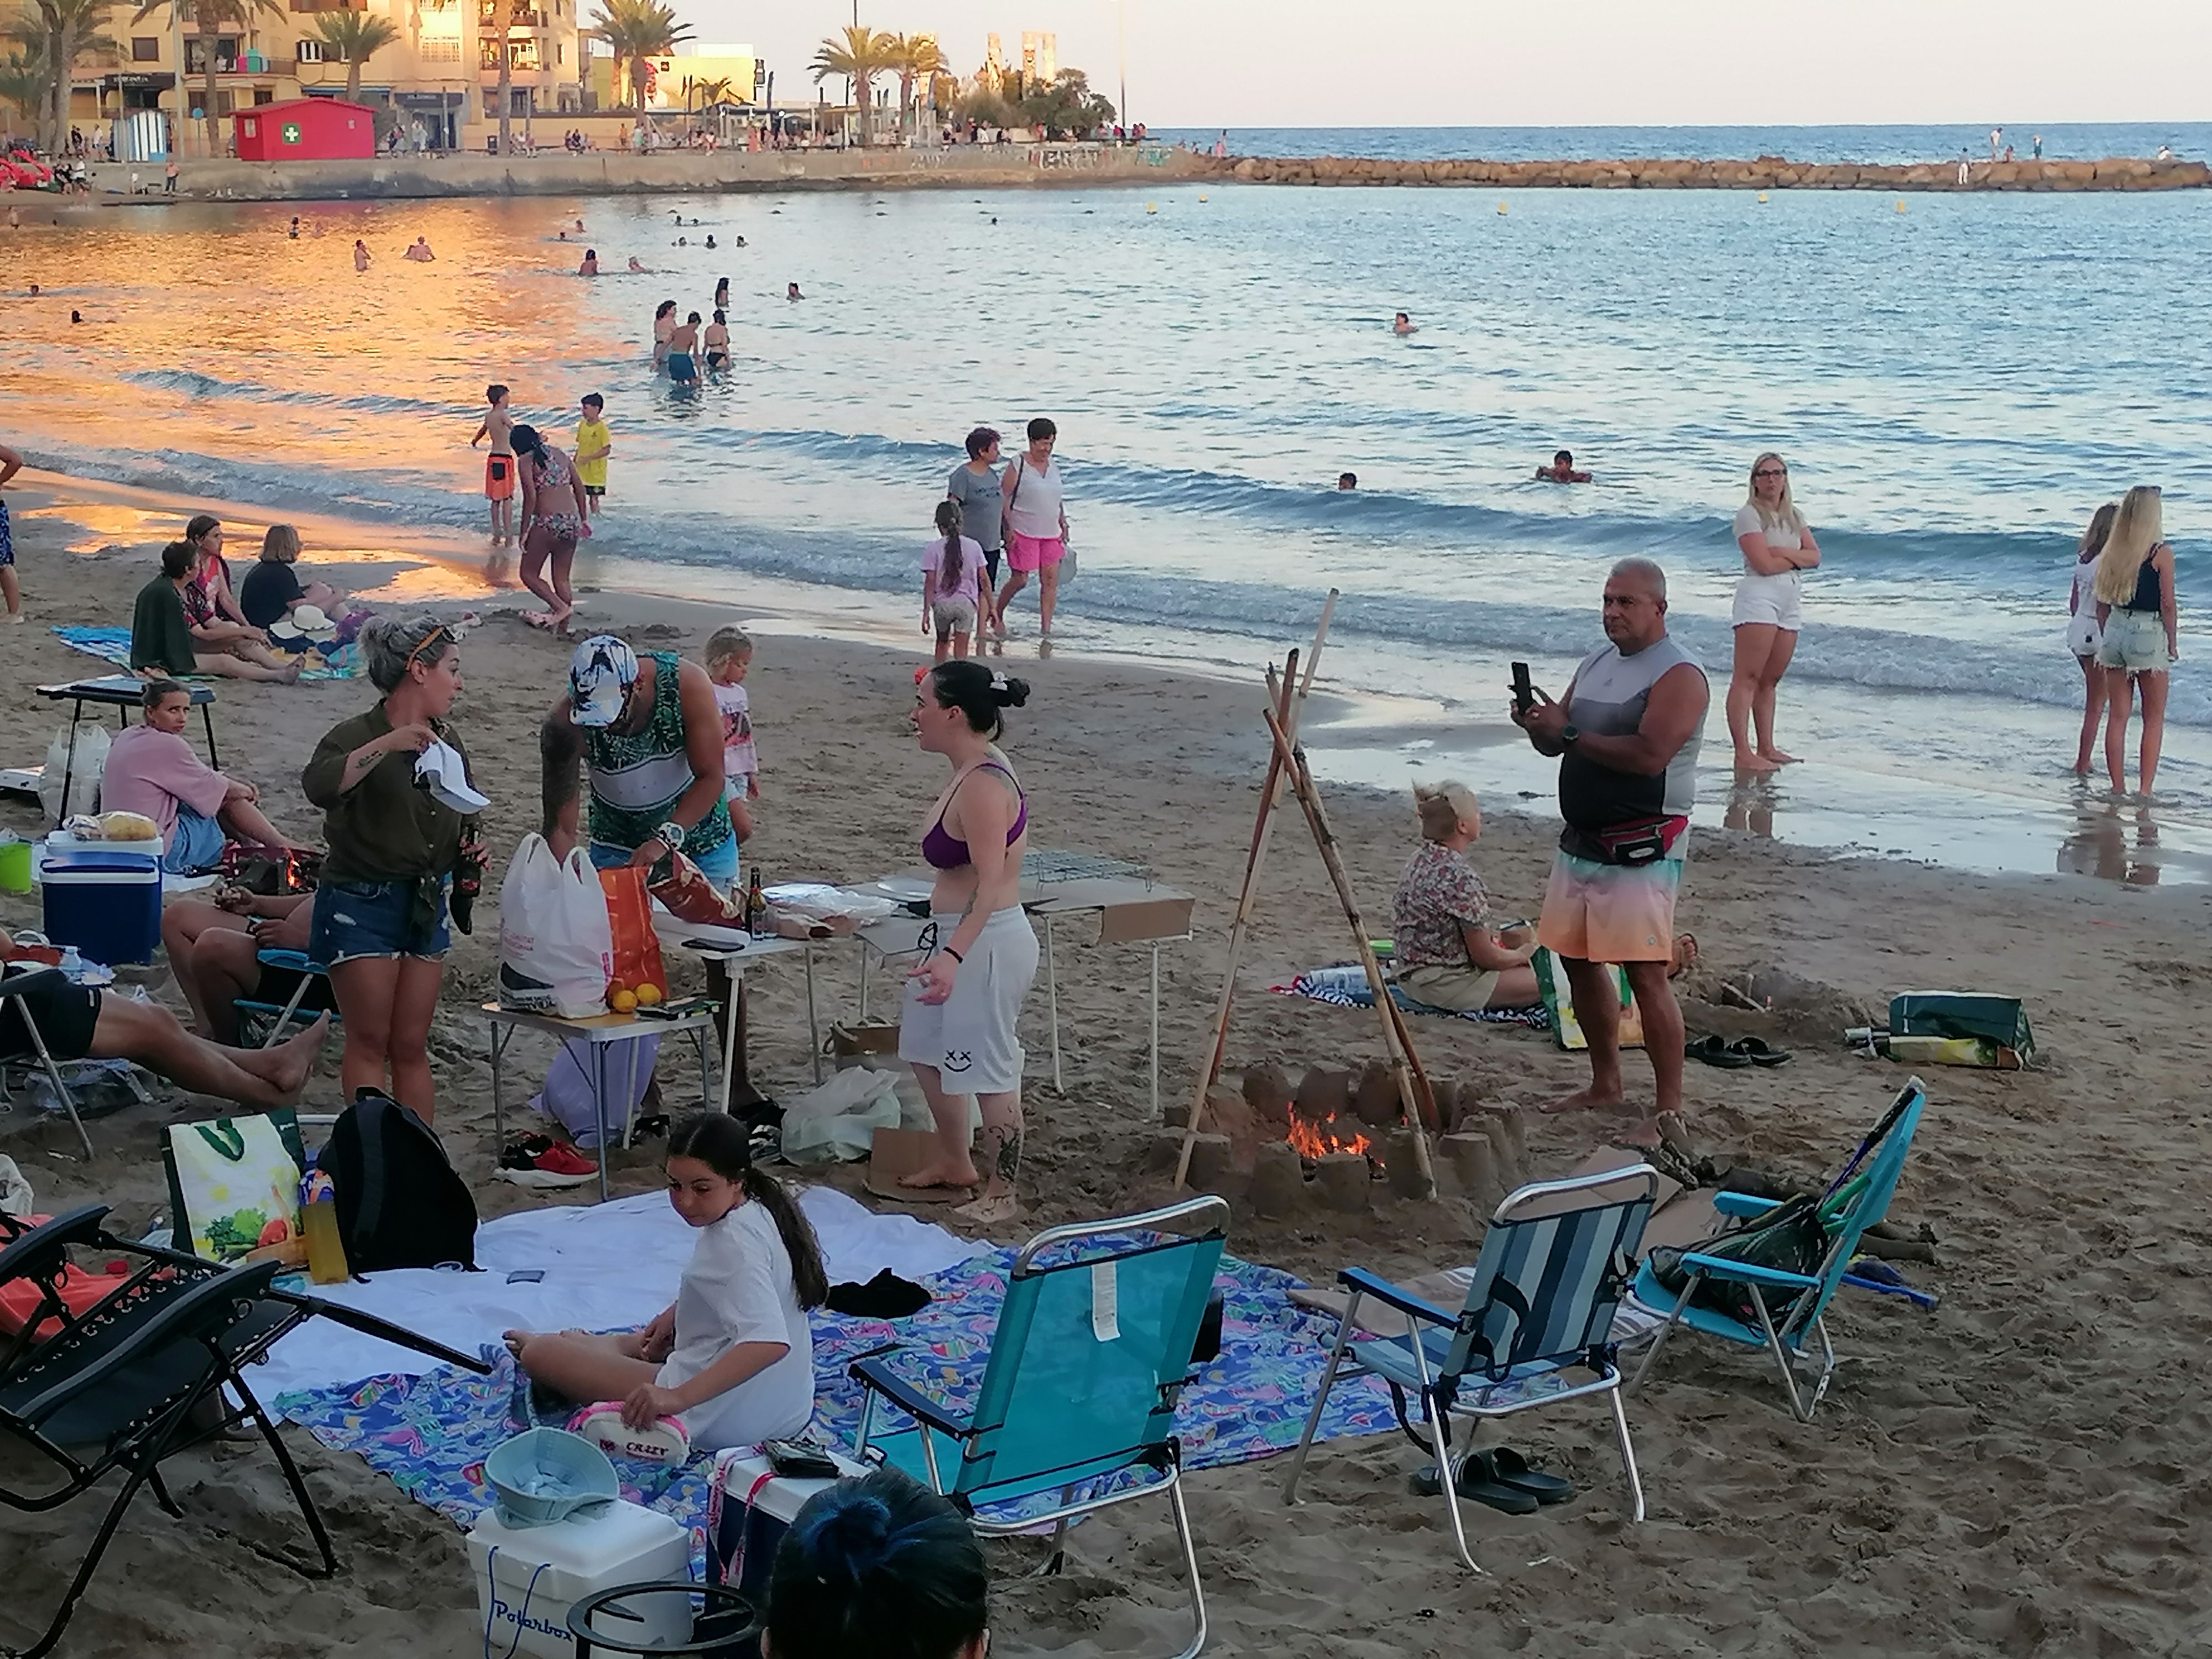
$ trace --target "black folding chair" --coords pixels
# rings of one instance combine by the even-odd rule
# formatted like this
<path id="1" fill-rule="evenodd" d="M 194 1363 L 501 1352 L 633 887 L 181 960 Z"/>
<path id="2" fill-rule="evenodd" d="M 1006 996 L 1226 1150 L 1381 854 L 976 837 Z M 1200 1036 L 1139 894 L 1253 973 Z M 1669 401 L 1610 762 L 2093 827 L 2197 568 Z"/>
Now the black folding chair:
<path id="1" fill-rule="evenodd" d="M 43 1071 L 57 1093 L 79 1136 L 88 1160 L 94 1156 L 93 1145 L 78 1111 L 75 1097 L 54 1060 L 36 1023 L 24 994 L 64 980 L 60 969 L 52 966 L 9 963 L 0 967 L 0 1001 L 12 1007 L 29 1036 L 33 1051 L 27 1054 L 0 1054 L 0 1073 L 9 1066 Z"/>
<path id="2" fill-rule="evenodd" d="M 0 1435 L 25 1445 L 58 1472 L 58 1484 L 36 1493 L 0 1485 L 0 1504 L 33 1513 L 58 1508 L 119 1469 L 126 1478 L 45 1635 L 9 1659 L 40 1659 L 58 1642 L 131 1500 L 144 1485 L 172 1518 L 183 1518 L 159 1473 L 162 1462 L 246 1423 L 255 1425 L 274 1455 L 316 1543 L 323 1565 L 297 1569 L 310 1577 L 329 1577 L 337 1565 L 324 1522 L 273 1420 L 246 1382 L 243 1370 L 306 1321 L 322 1316 L 482 1375 L 489 1364 L 377 1318 L 316 1297 L 275 1289 L 276 1262 L 224 1268 L 185 1255 L 114 1237 L 100 1227 L 97 1207 L 74 1212 L 21 1235 L 0 1254 L 0 1263 L 49 1286 L 73 1245 L 135 1255 L 146 1264 L 111 1295 L 84 1312 L 69 1313 L 51 1287 L 54 1307 L 26 1325 L 0 1374 Z M 52 1318 L 61 1328 L 41 1341 L 35 1333 Z"/>

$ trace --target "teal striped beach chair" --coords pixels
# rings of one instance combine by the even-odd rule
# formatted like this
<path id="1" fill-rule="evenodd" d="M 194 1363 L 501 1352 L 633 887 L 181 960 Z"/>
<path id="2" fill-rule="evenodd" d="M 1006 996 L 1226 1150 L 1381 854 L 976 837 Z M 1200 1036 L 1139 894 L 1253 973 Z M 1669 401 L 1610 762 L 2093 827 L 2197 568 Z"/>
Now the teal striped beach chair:
<path id="1" fill-rule="evenodd" d="M 1601 1394 L 1610 1405 L 1635 1521 L 1644 1519 L 1644 1498 L 1624 1407 L 1611 1328 L 1656 1197 L 1658 1176 L 1638 1164 L 1570 1179 L 1525 1186 L 1509 1195 L 1494 1212 L 1459 1312 L 1449 1312 L 1361 1268 L 1346 1268 L 1338 1279 L 1351 1293 L 1283 1490 L 1291 1504 L 1331 1388 L 1348 1378 L 1375 1376 L 1389 1385 L 1404 1432 L 1435 1458 L 1455 1547 L 1465 1566 L 1480 1572 L 1468 1542 L 1457 1483 L 1462 1455 L 1451 1455 L 1451 1418 L 1492 1419 Z M 1355 1336 L 1362 1302 L 1371 1297 L 1405 1316 L 1410 1328 L 1404 1336 Z M 1407 1406 L 1418 1406 L 1419 1429 Z"/>
<path id="2" fill-rule="evenodd" d="M 945 1368 L 926 1351 L 894 1348 L 861 1358 L 849 1370 L 864 1391 L 856 1455 L 900 1468 L 963 1509 L 980 1534 L 1001 1536 L 1055 1522 L 1051 1564 L 1058 1563 L 1069 1522 L 1093 1510 L 1163 1495 L 1172 1510 L 1188 1581 L 1195 1635 L 1178 1659 L 1194 1659 L 1207 1638 L 1206 1613 L 1181 1485 L 1181 1449 L 1173 1422 L 1224 1247 L 1229 1208 L 1219 1197 L 1205 1197 L 1140 1215 L 1052 1229 L 1036 1235 L 1016 1254 L 983 1376 L 970 1404 L 947 1400 L 937 1388 Z M 911 1421 L 883 1435 L 873 1431 L 878 1396 Z M 1011 1504 L 1011 1518 L 987 1518 L 978 1510 Z M 1021 1502 L 1050 1493 L 1043 1510 Z"/>
<path id="3" fill-rule="evenodd" d="M 1865 1231 L 1885 1218 L 1927 1100 L 1926 1085 L 1913 1075 L 1814 1206 L 1827 1242 L 1815 1273 L 1801 1273 L 1735 1260 L 1710 1251 L 1685 1251 L 1680 1261 L 1688 1277 L 1678 1292 L 1662 1284 L 1648 1260 L 1639 1269 L 1632 1292 L 1635 1301 L 1666 1316 L 1631 1384 L 1640 1388 L 1678 1325 L 1746 1347 L 1765 1348 L 1774 1360 L 1794 1416 L 1808 1423 L 1829 1386 L 1838 1362 L 1825 1324 L 1824 1312 L 1844 1283 Z M 1711 1279 L 1743 1286 L 1749 1320 L 1697 1303 L 1698 1291 Z M 1720 1192 L 1713 1200 L 1721 1213 L 1748 1220 L 1767 1213 L 1781 1200 Z"/>

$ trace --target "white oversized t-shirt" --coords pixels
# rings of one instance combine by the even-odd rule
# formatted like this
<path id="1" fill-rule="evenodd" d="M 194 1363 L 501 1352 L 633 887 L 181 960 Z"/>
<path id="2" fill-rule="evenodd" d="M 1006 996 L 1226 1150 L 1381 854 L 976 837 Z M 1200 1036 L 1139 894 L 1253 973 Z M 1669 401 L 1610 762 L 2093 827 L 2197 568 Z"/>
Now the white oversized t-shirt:
<path id="1" fill-rule="evenodd" d="M 1784 525 L 1768 524 L 1763 520 L 1755 504 L 1747 501 L 1739 510 L 1733 521 L 1732 534 L 1740 545 L 1742 537 L 1753 534 L 1762 534 L 1768 547 L 1775 551 L 1795 551 L 1802 550 L 1803 541 L 1802 532 Z M 1778 574 L 1790 575 L 1799 573 L 1785 572 Z"/>
<path id="2" fill-rule="evenodd" d="M 761 1203 L 747 1200 L 700 1231 L 692 1258 L 683 1275 L 676 1303 L 675 1346 L 658 1373 L 659 1385 L 672 1389 L 702 1373 L 736 1343 L 778 1342 L 787 1345 L 787 1354 L 750 1379 L 682 1413 L 696 1449 L 716 1449 L 802 1434 L 813 1415 L 814 1384 L 810 1327 L 793 1286 L 791 1260 L 773 1218 Z"/>

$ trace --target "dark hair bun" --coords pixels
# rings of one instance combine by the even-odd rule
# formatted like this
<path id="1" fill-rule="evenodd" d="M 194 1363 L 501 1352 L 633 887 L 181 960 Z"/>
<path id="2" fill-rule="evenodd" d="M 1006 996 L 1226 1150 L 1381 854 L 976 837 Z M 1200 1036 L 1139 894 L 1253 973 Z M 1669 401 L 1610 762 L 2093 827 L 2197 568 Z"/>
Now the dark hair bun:
<path id="1" fill-rule="evenodd" d="M 1030 689 L 1028 682 L 1021 678 L 1009 677 L 1005 679 L 1003 689 L 994 686 L 994 699 L 1000 706 L 1019 708 L 1024 706 L 1028 699 Z"/>
<path id="2" fill-rule="evenodd" d="M 854 1492 L 841 1506 L 831 1508 L 800 1544 L 811 1557 L 815 1572 L 827 1583 L 859 1583 L 883 1559 L 893 1534 L 892 1519 L 888 1507 L 877 1497 Z"/>

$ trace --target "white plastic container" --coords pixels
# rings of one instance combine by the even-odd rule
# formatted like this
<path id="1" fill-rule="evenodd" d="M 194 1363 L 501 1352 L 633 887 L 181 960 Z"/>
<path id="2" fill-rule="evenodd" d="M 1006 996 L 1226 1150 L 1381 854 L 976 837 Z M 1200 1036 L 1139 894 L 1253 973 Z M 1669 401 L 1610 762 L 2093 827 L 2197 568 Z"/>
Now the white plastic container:
<path id="1" fill-rule="evenodd" d="M 477 1591 L 485 1659 L 532 1654 L 543 1659 L 572 1659 L 575 1644 L 566 1621 L 573 1604 L 599 1589 L 629 1583 L 688 1579 L 690 1573 L 689 1530 L 665 1514 L 619 1500 L 547 1525 L 510 1527 L 487 1508 L 465 1540 Z M 639 1599 L 634 1618 L 603 1619 L 598 1626 L 632 1644 L 684 1642 L 691 1639 L 690 1598 L 671 1595 Z"/>

